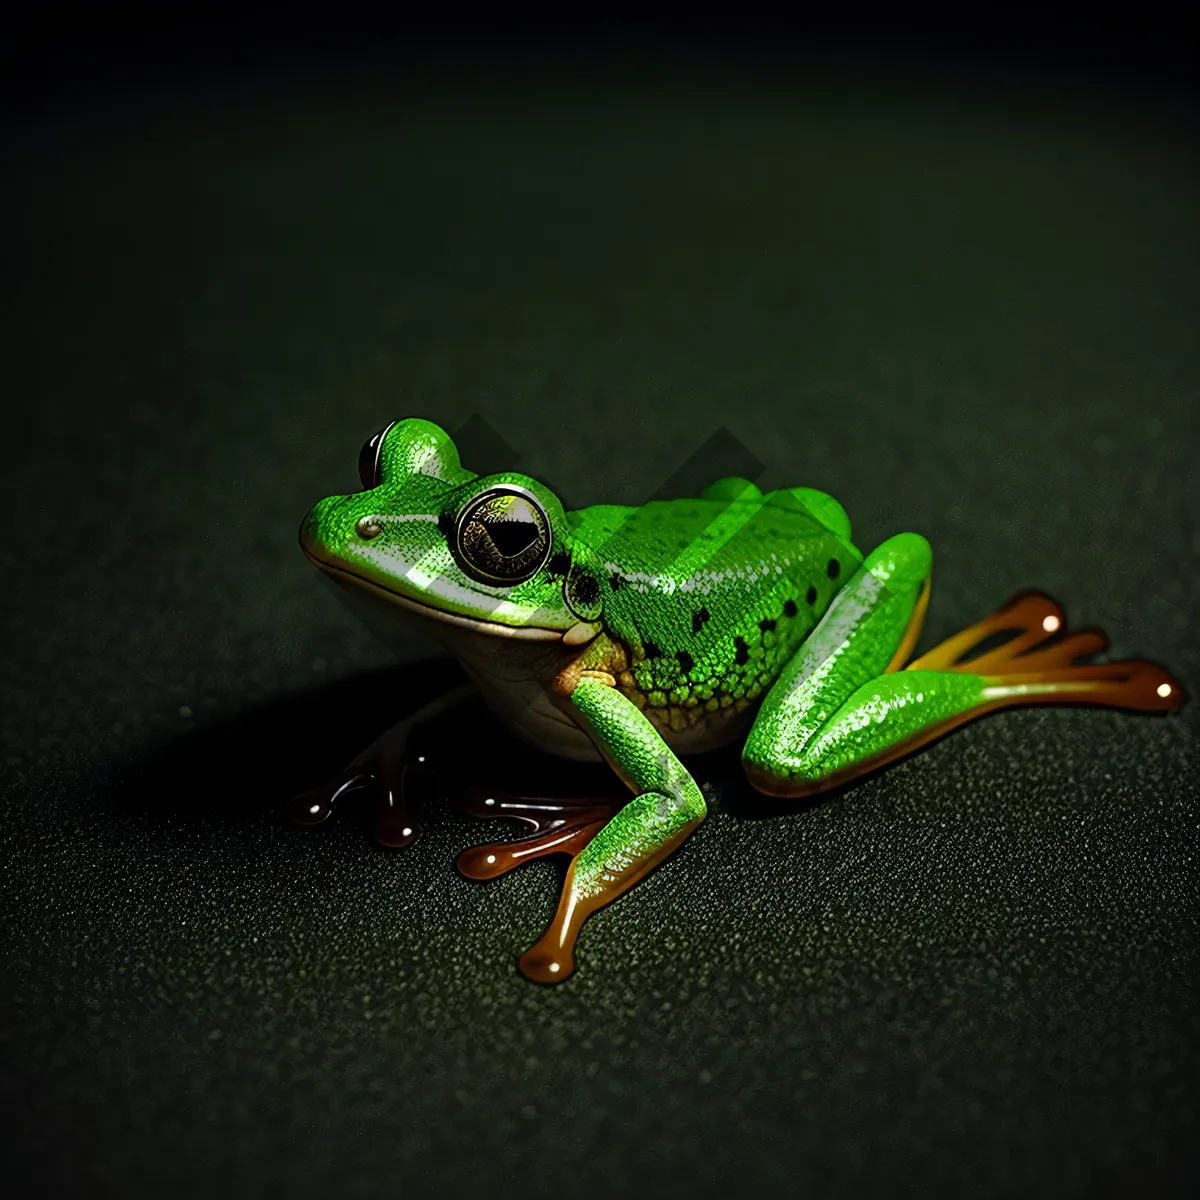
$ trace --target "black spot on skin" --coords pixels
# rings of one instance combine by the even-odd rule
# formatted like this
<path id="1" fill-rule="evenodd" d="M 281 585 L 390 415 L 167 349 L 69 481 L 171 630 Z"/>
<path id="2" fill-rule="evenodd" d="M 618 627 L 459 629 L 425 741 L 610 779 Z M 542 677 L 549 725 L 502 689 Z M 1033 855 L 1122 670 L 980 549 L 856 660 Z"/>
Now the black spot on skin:
<path id="1" fill-rule="evenodd" d="M 735 662 L 740 665 L 747 663 L 749 659 L 749 650 L 747 645 L 743 638 L 737 637 L 735 640 Z"/>
<path id="2" fill-rule="evenodd" d="M 703 607 L 692 615 L 692 625 L 693 633 L 698 633 L 705 622 L 710 619 L 710 615 L 706 607 Z"/>
<path id="3" fill-rule="evenodd" d="M 760 630 L 765 633 L 774 631 L 776 624 L 775 620 L 771 619 L 764 619 L 758 623 Z"/>
<path id="4" fill-rule="evenodd" d="M 572 579 L 571 590 L 576 601 L 586 607 L 594 604 L 599 597 L 600 592 L 599 583 L 591 573 L 581 572 Z"/>
<path id="5" fill-rule="evenodd" d="M 793 600 L 789 599 L 784 603 L 783 609 L 784 615 L 789 618 L 795 617 L 797 613 L 797 607 Z"/>
<path id="6" fill-rule="evenodd" d="M 456 527 L 454 518 L 450 514 L 443 513 L 438 516 L 437 524 L 440 532 L 445 539 L 449 542 L 453 542 L 455 538 Z"/>
<path id="7" fill-rule="evenodd" d="M 546 569 L 548 573 L 560 576 L 565 577 L 569 571 L 571 564 L 570 556 L 564 552 L 558 552 L 549 559 Z"/>
<path id="8" fill-rule="evenodd" d="M 653 641 L 646 641 L 644 645 L 644 654 L 646 659 L 651 660 L 661 657 L 661 651 Z"/>
<path id="9" fill-rule="evenodd" d="M 624 581 L 622 576 L 616 572 L 610 574 L 610 586 L 614 591 L 621 587 Z"/>
<path id="10" fill-rule="evenodd" d="M 694 661 L 691 655 L 685 649 L 677 652 L 676 657 L 681 669 L 684 674 L 690 673 L 694 666 Z"/>
<path id="11" fill-rule="evenodd" d="M 827 564 L 827 573 L 830 579 L 835 579 L 839 576 L 841 568 L 838 559 L 832 557 Z"/>
<path id="12" fill-rule="evenodd" d="M 810 607 L 816 603 L 818 593 L 815 586 L 810 586 L 807 592 L 806 601 Z"/>

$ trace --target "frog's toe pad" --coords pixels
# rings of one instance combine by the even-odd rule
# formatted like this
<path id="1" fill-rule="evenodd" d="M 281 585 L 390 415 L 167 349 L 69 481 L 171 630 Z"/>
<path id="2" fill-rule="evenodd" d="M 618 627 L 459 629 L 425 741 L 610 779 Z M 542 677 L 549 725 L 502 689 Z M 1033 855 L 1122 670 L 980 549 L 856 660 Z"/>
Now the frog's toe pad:
<path id="1" fill-rule="evenodd" d="M 574 970 L 574 957 L 570 948 L 555 945 L 548 938 L 544 938 L 519 957 L 518 967 L 522 975 L 534 982 L 550 984 L 561 982 L 570 976 Z"/>
<path id="2" fill-rule="evenodd" d="M 475 787 L 458 794 L 452 801 L 459 810 L 478 819 L 490 820 L 499 817 L 518 820 L 532 829 L 532 835 L 517 840 L 483 845 L 463 851 L 457 859 L 457 869 L 468 879 L 491 880 L 526 862 L 557 853 L 577 855 L 621 806 L 622 799 L 605 797 L 547 798 L 520 796 L 491 788 Z"/>
<path id="3" fill-rule="evenodd" d="M 318 787 L 293 796 L 287 803 L 285 810 L 289 819 L 295 823 L 308 826 L 320 824 L 329 819 L 341 801 L 349 794 L 367 786 L 371 781 L 367 774 L 356 773 L 337 777 Z"/>
<path id="4" fill-rule="evenodd" d="M 545 833 L 507 843 L 496 843 L 475 847 L 462 852 L 457 859 L 457 869 L 468 878 L 479 880 L 489 880 L 511 871 L 525 862 L 556 853 L 567 853 L 575 856 L 595 835 L 605 822 L 601 818 L 594 821 L 577 825 L 558 825 Z"/>
<path id="5" fill-rule="evenodd" d="M 390 849 L 405 849 L 417 841 L 423 832 L 422 827 L 415 822 L 407 812 L 402 810 L 386 809 L 376 820 L 373 830 L 373 836 L 380 845 Z"/>
<path id="6" fill-rule="evenodd" d="M 988 697 L 993 701 L 1082 703 L 1151 712 L 1165 712 L 1177 709 L 1185 702 L 1186 694 L 1180 683 L 1161 666 L 1141 660 L 1125 660 L 1031 672 L 999 675 L 986 680 Z"/>

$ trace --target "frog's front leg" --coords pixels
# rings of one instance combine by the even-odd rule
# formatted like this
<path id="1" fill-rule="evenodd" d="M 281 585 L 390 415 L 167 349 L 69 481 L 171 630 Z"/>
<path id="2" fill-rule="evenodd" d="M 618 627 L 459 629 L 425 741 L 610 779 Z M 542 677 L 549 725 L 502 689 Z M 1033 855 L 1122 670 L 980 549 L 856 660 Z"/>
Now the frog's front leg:
<path id="1" fill-rule="evenodd" d="M 556 915 L 542 937 L 519 960 L 520 971 L 537 982 L 558 982 L 573 971 L 573 947 L 581 927 L 589 915 L 620 897 L 681 845 L 707 814 L 701 790 L 642 712 L 608 682 L 586 676 L 580 682 L 559 686 L 563 706 L 579 723 L 635 796 L 595 833 L 570 864 Z"/>
<path id="2" fill-rule="evenodd" d="M 360 789 L 374 787 L 379 796 L 379 809 L 373 832 L 379 843 L 392 848 L 405 848 L 417 840 L 422 831 L 405 805 L 406 776 L 409 768 L 409 742 L 415 729 L 475 695 L 474 684 L 462 684 L 439 696 L 397 722 L 355 757 L 342 772 L 318 787 L 293 797 L 287 806 L 288 815 L 297 823 L 311 825 L 322 823 L 330 817 L 344 797 Z"/>
<path id="3" fill-rule="evenodd" d="M 754 787 L 770 795 L 792 797 L 818 792 L 861 775 L 904 755 L 971 719 L 998 708 L 1047 702 L 1092 704 L 1156 711 L 1177 707 L 1185 698 L 1179 684 L 1162 668 L 1139 660 L 1076 666 L 1075 659 L 1104 647 L 1103 635 L 1094 630 L 1067 634 L 1062 611 L 1047 596 L 1026 595 L 902 669 L 915 643 L 927 596 L 931 557 L 928 544 L 917 535 L 901 534 L 884 543 L 867 559 L 767 695 L 743 751 L 743 764 Z M 1015 635 L 1001 647 L 968 657 L 993 635 L 1006 630 Z"/>

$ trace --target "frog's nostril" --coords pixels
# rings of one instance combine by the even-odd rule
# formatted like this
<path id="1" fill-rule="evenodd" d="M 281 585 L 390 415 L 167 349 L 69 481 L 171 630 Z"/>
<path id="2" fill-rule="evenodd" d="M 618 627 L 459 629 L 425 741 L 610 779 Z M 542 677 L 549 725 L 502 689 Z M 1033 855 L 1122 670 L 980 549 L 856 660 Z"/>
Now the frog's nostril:
<path id="1" fill-rule="evenodd" d="M 355 526 L 355 533 L 364 540 L 370 540 L 378 536 L 382 531 L 383 527 L 377 517 L 369 516 L 360 519 Z"/>

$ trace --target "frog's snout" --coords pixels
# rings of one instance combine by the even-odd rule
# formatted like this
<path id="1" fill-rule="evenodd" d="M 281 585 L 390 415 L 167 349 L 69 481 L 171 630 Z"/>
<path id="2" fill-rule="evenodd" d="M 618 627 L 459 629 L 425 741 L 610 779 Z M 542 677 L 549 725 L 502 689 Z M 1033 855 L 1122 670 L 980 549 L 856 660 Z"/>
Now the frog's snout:
<path id="1" fill-rule="evenodd" d="M 333 558 L 326 532 L 329 527 L 329 511 L 340 501 L 340 497 L 332 497 L 321 501 L 308 513 L 300 525 L 299 534 L 299 542 L 302 550 L 309 559 L 319 566 L 326 566 Z"/>
<path id="2" fill-rule="evenodd" d="M 313 527 L 310 513 L 301 524 L 299 530 L 299 543 L 302 550 L 309 559 L 316 559 L 317 541 Z"/>

